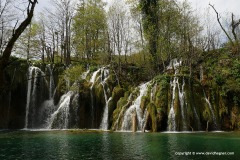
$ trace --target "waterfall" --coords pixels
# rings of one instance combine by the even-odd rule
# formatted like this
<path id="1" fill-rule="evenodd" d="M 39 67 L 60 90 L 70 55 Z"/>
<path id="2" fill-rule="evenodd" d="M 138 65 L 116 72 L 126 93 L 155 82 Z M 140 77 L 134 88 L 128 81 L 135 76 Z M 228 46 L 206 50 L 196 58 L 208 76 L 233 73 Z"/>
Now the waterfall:
<path id="1" fill-rule="evenodd" d="M 72 97 L 74 93 L 73 91 L 69 91 L 60 98 L 60 101 L 58 105 L 59 106 L 57 110 L 52 114 L 48 121 L 48 123 L 47 128 L 50 129 L 54 128 L 63 129 L 67 129 L 69 124 L 69 110 L 71 102 L 71 97 Z"/>
<path id="2" fill-rule="evenodd" d="M 128 98 L 127 101 L 127 102 L 121 109 L 120 114 L 118 114 L 118 117 L 116 121 L 113 126 L 116 130 L 119 128 L 119 122 L 120 118 L 123 114 L 124 111 L 126 107 L 127 106 L 131 103 L 132 99 L 131 101 L 132 97 L 132 93 L 131 93 Z"/>
<path id="3" fill-rule="evenodd" d="M 170 65 L 166 68 L 169 69 L 174 69 L 175 72 L 173 80 L 171 82 L 171 88 L 173 88 L 172 91 L 172 97 L 170 111 L 168 117 L 168 130 L 171 131 L 176 131 L 176 122 L 175 117 L 176 115 L 174 109 L 175 100 L 176 86 L 177 88 L 179 84 L 177 75 L 179 72 L 179 65 L 180 67 L 182 63 L 181 59 L 178 63 L 177 59 L 173 59 L 172 61 L 171 59 Z M 180 90 L 179 87 L 178 90 Z"/>
<path id="4" fill-rule="evenodd" d="M 147 116 L 148 114 L 147 107 L 146 107 L 143 115 L 142 126 L 141 125 L 143 132 L 145 129 L 145 128 L 147 121 Z"/>
<path id="5" fill-rule="evenodd" d="M 106 82 L 107 78 L 108 80 L 109 74 L 109 70 L 108 70 L 104 68 L 102 68 L 101 73 L 101 84 L 103 88 L 105 101 L 106 104 L 105 105 L 103 114 L 102 119 L 100 126 L 100 129 L 107 130 L 108 128 L 108 106 L 109 102 L 113 99 L 112 98 L 111 96 L 108 100 L 107 94 L 108 89 L 109 90 L 107 86 L 107 92 L 105 88 Z"/>
<path id="6" fill-rule="evenodd" d="M 52 69 L 50 64 L 46 66 L 48 70 L 49 74 L 49 98 L 50 100 L 53 96 L 54 91 L 55 87 L 53 74 Z"/>
<path id="7" fill-rule="evenodd" d="M 178 84 L 179 98 L 181 109 L 182 123 L 182 130 L 185 131 L 187 130 L 187 125 L 186 118 L 185 107 L 184 109 L 185 105 L 185 94 L 184 90 L 185 82 L 183 77 L 183 80 L 181 90 L 180 89 L 179 83 L 176 84 Z"/>
<path id="8" fill-rule="evenodd" d="M 142 97 L 146 95 L 147 93 L 148 86 L 149 82 L 148 82 L 146 83 L 145 83 L 139 86 L 140 92 L 139 96 L 136 99 L 133 103 L 133 105 L 128 108 L 124 115 L 122 126 L 122 130 L 131 130 L 132 122 L 132 113 L 133 115 L 135 111 L 136 112 L 138 124 L 138 129 L 140 129 L 142 130 L 143 115 L 141 107 L 140 108 Z"/>
<path id="9" fill-rule="evenodd" d="M 78 113 L 79 103 L 78 105 L 79 94 L 72 91 L 68 91 L 66 94 L 62 95 L 59 102 L 57 106 L 54 106 L 52 97 L 51 99 L 44 102 L 43 106 L 44 110 L 45 108 L 43 117 L 47 115 L 48 115 L 47 123 L 45 126 L 45 128 L 52 129 L 50 128 L 66 129 L 73 126 L 69 126 L 73 124 L 74 124 L 73 127 L 76 127 L 78 121 L 79 121 Z M 82 74 L 80 78 L 85 79 L 88 74 L 89 74 L 90 70 L 88 70 Z M 70 89 L 70 83 L 67 77 L 65 77 L 65 79 Z M 73 86 L 77 85 L 77 83 L 76 82 L 71 85 Z"/>
<path id="10" fill-rule="evenodd" d="M 49 94 L 49 98 L 43 102 L 38 112 L 38 115 L 41 129 L 42 128 L 46 128 L 48 124 L 47 123 L 48 120 L 51 115 L 56 109 L 57 106 L 54 105 L 54 100 L 53 98 L 56 91 L 54 80 L 52 67 L 49 63 L 47 66 L 46 64 L 46 70 L 45 70 L 49 78 L 48 89 Z"/>
<path id="11" fill-rule="evenodd" d="M 90 70 L 89 69 L 81 75 L 82 80 L 83 79 L 86 79 L 88 74 L 90 73 Z"/>
<path id="12" fill-rule="evenodd" d="M 108 107 L 109 103 L 112 99 L 112 97 L 110 97 L 107 101 L 105 106 L 103 115 L 102 120 L 100 127 L 100 129 L 104 130 L 108 130 Z"/>
<path id="13" fill-rule="evenodd" d="M 91 113 L 92 123 L 92 127 L 94 127 L 94 107 L 93 92 L 93 87 L 95 83 L 97 75 L 101 70 L 101 68 L 99 69 L 93 73 L 92 77 L 91 77 L 90 81 L 92 84 L 90 88 L 91 98 Z"/>
<path id="14" fill-rule="evenodd" d="M 28 80 L 27 95 L 26 109 L 25 120 L 25 127 L 23 128 L 27 128 L 28 126 L 28 118 L 30 102 L 31 95 L 32 85 L 32 78 L 33 70 L 35 69 L 34 67 L 30 67 L 28 70 Z"/>
<path id="15" fill-rule="evenodd" d="M 176 127 L 175 114 L 174 108 L 175 96 L 176 85 L 178 80 L 177 77 L 174 77 L 173 81 L 171 83 L 171 87 L 173 87 L 172 91 L 172 95 L 171 106 L 170 111 L 168 117 L 168 130 L 171 131 L 176 131 Z"/>
<path id="16" fill-rule="evenodd" d="M 151 91 L 151 95 L 150 99 L 151 103 L 154 99 L 154 97 L 157 95 L 155 95 L 157 87 L 157 83 L 154 83 L 156 84 L 152 87 Z"/>
<path id="17" fill-rule="evenodd" d="M 90 82 L 92 83 L 91 88 L 93 88 L 93 86 L 94 86 L 97 75 L 101 70 L 101 68 L 99 69 L 93 73 L 92 78 L 91 76 Z"/>
<path id="18" fill-rule="evenodd" d="M 47 122 L 51 115 L 57 108 L 55 107 L 58 107 L 54 105 L 54 101 L 52 97 L 51 99 L 47 100 L 45 100 L 42 104 L 40 109 L 38 113 L 40 115 L 38 115 L 40 119 L 39 118 L 39 122 L 42 124 L 40 124 L 40 128 L 47 128 L 48 124 Z"/>
<path id="19" fill-rule="evenodd" d="M 28 77 L 27 100 L 26 105 L 25 124 L 25 128 L 29 128 L 31 124 L 31 127 L 34 127 L 34 122 L 36 117 L 35 113 L 40 102 L 42 97 L 41 97 L 43 93 L 42 93 L 43 91 L 44 83 L 47 84 L 47 82 L 45 78 L 45 75 L 39 68 L 35 67 L 29 67 L 28 72 Z M 29 121 L 30 118 L 30 123 Z"/>
<path id="20" fill-rule="evenodd" d="M 110 100 L 109 100 L 107 96 L 107 92 L 109 92 L 109 88 L 105 85 L 107 85 L 106 82 L 109 77 L 109 70 L 105 67 L 101 67 L 103 68 L 99 68 L 97 71 L 96 70 L 93 74 L 90 80 L 90 81 L 92 84 L 90 88 L 91 92 L 91 107 L 92 111 L 91 109 L 92 123 L 92 127 L 94 127 L 94 105 L 93 92 L 93 88 L 96 82 L 99 81 L 103 88 L 104 93 L 105 103 L 104 113 L 106 112 L 108 113 L 108 104 Z M 103 116 L 103 120 L 107 121 L 105 122 L 104 123 L 108 123 L 108 116 L 106 117 Z M 106 124 L 104 124 L 105 127 L 103 128 L 106 128 Z M 100 127 L 101 128 L 103 126 L 100 126 Z M 102 124 L 104 122 L 100 123 Z M 107 111 L 105 111 L 106 109 Z"/>
<path id="21" fill-rule="evenodd" d="M 204 92 L 204 96 L 206 103 L 207 103 L 212 116 L 213 125 L 214 129 L 218 130 L 219 129 L 216 117 L 214 111 L 210 102 L 206 96 L 205 91 Z"/>

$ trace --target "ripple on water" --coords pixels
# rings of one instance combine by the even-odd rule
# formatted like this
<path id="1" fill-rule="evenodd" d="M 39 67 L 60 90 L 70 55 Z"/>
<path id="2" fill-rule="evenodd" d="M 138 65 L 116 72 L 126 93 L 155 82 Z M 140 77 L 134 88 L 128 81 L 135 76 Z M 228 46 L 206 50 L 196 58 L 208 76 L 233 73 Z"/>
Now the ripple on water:
<path id="1" fill-rule="evenodd" d="M 240 141 L 239 133 L 220 132 L 195 132 L 192 134 L 186 132 L 179 134 L 165 132 L 163 133 L 133 133 L 117 132 L 113 133 L 109 132 L 87 132 L 67 130 L 63 131 L 32 131 L 25 131 L 3 132 L 0 133 L 0 159 L 42 159 L 46 160 L 51 159 L 122 159 L 120 160 L 129 159 L 199 159 L 203 157 L 180 157 L 175 155 L 175 152 L 194 152 L 198 151 L 205 152 L 217 151 L 232 152 L 238 153 Z M 214 159 L 215 157 L 205 157 L 205 159 Z M 219 159 L 228 159 L 225 157 L 217 157 Z"/>

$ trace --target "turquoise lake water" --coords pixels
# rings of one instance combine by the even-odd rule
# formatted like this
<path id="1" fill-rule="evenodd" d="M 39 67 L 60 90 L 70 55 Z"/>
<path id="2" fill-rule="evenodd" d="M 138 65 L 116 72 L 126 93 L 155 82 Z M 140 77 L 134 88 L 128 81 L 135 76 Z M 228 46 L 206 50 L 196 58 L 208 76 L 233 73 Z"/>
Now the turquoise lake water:
<path id="1" fill-rule="evenodd" d="M 52 159 L 57 160 L 69 160 L 74 159 L 78 160 L 83 159 L 117 159 L 121 160 L 142 159 L 160 159 L 164 160 L 171 159 L 175 160 L 194 159 L 212 159 L 210 160 L 219 159 L 228 160 L 240 159 L 240 133 L 236 132 L 208 133 L 137 133 L 105 132 L 93 132 L 71 131 L 0 131 L 0 160 L 10 159 L 29 160 L 41 159 L 46 160 Z"/>

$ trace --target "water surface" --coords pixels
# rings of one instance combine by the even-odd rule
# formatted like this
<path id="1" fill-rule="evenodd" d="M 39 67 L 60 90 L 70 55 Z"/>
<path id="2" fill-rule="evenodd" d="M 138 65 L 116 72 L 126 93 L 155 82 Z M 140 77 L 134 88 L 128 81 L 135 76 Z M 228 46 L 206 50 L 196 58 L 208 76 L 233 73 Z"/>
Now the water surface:
<path id="1" fill-rule="evenodd" d="M 0 131 L 0 160 L 9 159 L 25 159 L 23 160 L 41 159 L 45 160 L 52 159 L 68 160 L 75 159 L 117 159 L 121 160 L 134 159 L 164 159 L 162 160 L 171 159 L 221 159 L 238 159 L 239 155 L 240 139 L 240 134 L 235 132 L 227 133 L 226 132 L 220 133 L 144 133 L 98 132 L 74 131 L 67 130 L 63 131 Z M 234 155 L 216 155 L 222 152 L 234 152 Z M 195 155 L 198 153 L 204 154 L 215 153 L 215 155 Z"/>

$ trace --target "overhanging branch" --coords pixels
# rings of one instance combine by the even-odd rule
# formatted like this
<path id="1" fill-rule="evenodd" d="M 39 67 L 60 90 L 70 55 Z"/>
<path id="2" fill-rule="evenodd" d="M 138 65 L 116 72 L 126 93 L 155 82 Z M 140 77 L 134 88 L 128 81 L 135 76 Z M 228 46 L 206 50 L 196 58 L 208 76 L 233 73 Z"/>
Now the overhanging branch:
<path id="1" fill-rule="evenodd" d="M 228 38 L 231 44 L 234 45 L 233 41 L 227 32 L 222 25 L 220 21 L 221 17 L 220 17 L 218 12 L 217 11 L 214 6 L 209 3 L 209 4 L 213 9 L 215 12 L 217 16 L 217 20 L 221 28 L 224 32 Z"/>

